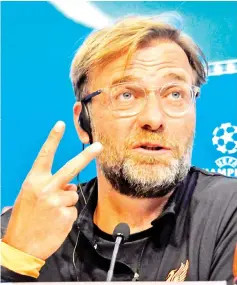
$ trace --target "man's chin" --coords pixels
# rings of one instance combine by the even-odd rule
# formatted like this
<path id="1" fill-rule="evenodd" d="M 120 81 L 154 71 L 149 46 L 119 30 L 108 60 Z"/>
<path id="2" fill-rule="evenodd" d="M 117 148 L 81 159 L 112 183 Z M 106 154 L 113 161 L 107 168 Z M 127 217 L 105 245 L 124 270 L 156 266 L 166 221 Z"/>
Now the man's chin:
<path id="1" fill-rule="evenodd" d="M 115 190 L 124 195 L 129 196 L 135 198 L 153 198 L 162 197 L 168 194 L 174 187 L 176 182 L 176 177 L 171 177 L 170 172 L 164 173 L 164 167 L 156 167 L 152 167 L 152 171 L 149 167 L 132 167 L 127 165 L 127 168 L 124 164 L 120 172 L 115 171 L 106 169 L 104 172 L 106 178 L 110 183 Z"/>
<path id="2" fill-rule="evenodd" d="M 169 167 L 173 164 L 171 163 L 176 160 L 174 157 L 169 154 L 152 155 L 140 154 L 132 154 L 134 155 L 130 155 L 126 160 L 127 162 L 128 160 L 131 165 L 142 167 L 146 167 L 149 166 L 154 168 L 165 167 Z"/>
<path id="3" fill-rule="evenodd" d="M 149 198 L 162 197 L 164 196 L 174 189 L 175 185 L 185 177 L 188 171 L 188 167 L 181 167 L 180 161 L 173 158 L 167 166 L 161 162 L 148 165 L 147 162 L 138 163 L 133 159 L 127 159 L 122 162 L 124 163 L 109 166 L 108 164 L 102 164 L 101 167 L 102 171 L 107 179 L 115 190 L 122 194 L 132 197 L 143 198 Z"/>
<path id="4" fill-rule="evenodd" d="M 145 161 L 141 162 L 137 162 L 133 161 L 132 163 L 128 161 L 123 165 L 123 172 L 126 178 L 130 179 L 134 181 L 139 181 L 143 184 L 149 184 L 153 185 L 157 183 L 159 184 L 163 181 L 168 181 L 173 176 L 174 170 L 177 166 L 177 162 L 169 163 L 166 160 L 165 162 L 161 161 L 154 163 L 149 162 Z"/>

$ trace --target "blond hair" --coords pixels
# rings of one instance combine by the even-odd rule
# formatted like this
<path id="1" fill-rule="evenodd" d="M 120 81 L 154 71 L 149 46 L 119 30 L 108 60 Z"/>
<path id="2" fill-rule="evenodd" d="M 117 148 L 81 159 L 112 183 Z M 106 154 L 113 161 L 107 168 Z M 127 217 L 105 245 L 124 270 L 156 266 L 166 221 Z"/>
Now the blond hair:
<path id="1" fill-rule="evenodd" d="M 135 51 L 143 46 L 148 45 L 152 40 L 159 39 L 166 39 L 175 42 L 183 49 L 187 56 L 190 64 L 196 75 L 196 85 L 200 86 L 202 84 L 206 82 L 207 72 L 207 62 L 204 55 L 199 47 L 194 42 L 191 38 L 173 26 L 164 22 L 157 17 L 130 16 L 121 19 L 113 25 L 94 32 L 85 40 L 83 44 L 78 50 L 72 62 L 70 75 L 77 100 L 79 100 L 85 96 L 88 91 L 89 72 L 93 68 L 99 66 L 103 67 L 116 58 L 127 53 L 126 65 L 128 64 L 131 57 Z"/>

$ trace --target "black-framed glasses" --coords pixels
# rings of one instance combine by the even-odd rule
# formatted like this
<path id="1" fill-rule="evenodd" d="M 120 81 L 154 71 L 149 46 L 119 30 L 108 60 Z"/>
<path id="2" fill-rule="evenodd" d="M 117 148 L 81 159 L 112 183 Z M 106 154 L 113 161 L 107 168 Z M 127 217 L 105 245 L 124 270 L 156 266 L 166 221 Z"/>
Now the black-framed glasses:
<path id="1" fill-rule="evenodd" d="M 141 86 L 137 83 L 131 82 L 125 82 L 101 89 L 89 94 L 80 101 L 86 104 L 86 103 L 90 102 L 93 97 L 97 96 L 103 92 L 108 95 L 109 101 L 109 107 L 111 111 L 116 113 L 117 116 L 121 117 L 125 117 L 137 115 L 145 106 L 147 102 L 148 97 L 151 91 L 155 92 L 158 98 L 159 103 L 163 111 L 168 115 L 174 117 L 179 117 L 184 115 L 194 103 L 196 98 L 200 95 L 200 88 L 194 85 L 190 86 L 189 84 L 172 82 L 161 86 L 154 86 L 148 89 Z"/>

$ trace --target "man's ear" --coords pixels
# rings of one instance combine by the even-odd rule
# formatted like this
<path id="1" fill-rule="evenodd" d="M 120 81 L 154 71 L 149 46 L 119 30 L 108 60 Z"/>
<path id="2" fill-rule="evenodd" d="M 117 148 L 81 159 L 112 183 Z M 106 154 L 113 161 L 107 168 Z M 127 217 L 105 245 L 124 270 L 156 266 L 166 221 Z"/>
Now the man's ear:
<path id="1" fill-rule="evenodd" d="M 79 139 L 85 144 L 89 144 L 89 136 L 81 127 L 79 123 L 79 118 L 82 108 L 81 102 L 76 102 L 73 107 L 73 117 L 74 123 Z"/>

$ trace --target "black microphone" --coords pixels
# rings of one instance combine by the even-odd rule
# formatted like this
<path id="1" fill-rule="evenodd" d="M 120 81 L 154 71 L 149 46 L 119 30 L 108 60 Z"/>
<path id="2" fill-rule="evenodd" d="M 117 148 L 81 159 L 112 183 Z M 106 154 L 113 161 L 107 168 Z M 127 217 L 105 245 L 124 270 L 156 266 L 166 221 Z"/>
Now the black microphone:
<path id="1" fill-rule="evenodd" d="M 119 248 L 120 244 L 123 243 L 128 240 L 130 233 L 130 229 L 127 223 L 119 223 L 115 228 L 113 232 L 113 237 L 115 241 L 115 244 L 113 252 L 109 270 L 107 274 L 107 278 L 106 281 L 110 281 L 112 280 L 114 271 L 115 263 Z"/>

